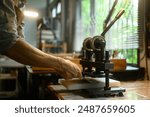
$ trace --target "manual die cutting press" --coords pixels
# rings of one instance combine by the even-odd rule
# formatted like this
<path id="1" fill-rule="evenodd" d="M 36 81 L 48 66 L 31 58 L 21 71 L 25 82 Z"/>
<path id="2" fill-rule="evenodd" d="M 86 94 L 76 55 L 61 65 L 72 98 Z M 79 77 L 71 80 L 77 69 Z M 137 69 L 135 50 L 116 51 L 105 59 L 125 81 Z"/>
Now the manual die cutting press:
<path id="1" fill-rule="evenodd" d="M 115 88 L 112 84 L 110 86 L 110 81 L 114 83 L 117 83 L 117 81 L 112 79 L 110 79 L 110 70 L 114 68 L 114 64 L 113 63 L 109 61 L 109 52 L 107 51 L 105 51 L 105 47 L 106 43 L 105 36 L 106 33 L 117 20 L 123 15 L 124 11 L 125 10 L 120 10 L 114 19 L 108 24 L 118 0 L 116 0 L 113 5 L 111 10 L 104 23 L 104 29 L 100 36 L 94 36 L 93 38 L 89 37 L 85 39 L 83 43 L 82 58 L 80 61 L 80 63 L 82 67 L 83 78 L 82 81 L 78 81 L 74 80 L 70 82 L 71 81 L 62 82 L 63 85 L 71 89 L 75 88 L 76 89 L 87 89 L 85 90 L 90 92 L 88 93 L 95 93 L 95 92 L 99 95 L 109 96 L 117 94 L 119 96 L 123 96 L 123 92 L 125 92 L 125 89 L 116 84 Z M 103 85 L 102 83 L 103 81 Z"/>

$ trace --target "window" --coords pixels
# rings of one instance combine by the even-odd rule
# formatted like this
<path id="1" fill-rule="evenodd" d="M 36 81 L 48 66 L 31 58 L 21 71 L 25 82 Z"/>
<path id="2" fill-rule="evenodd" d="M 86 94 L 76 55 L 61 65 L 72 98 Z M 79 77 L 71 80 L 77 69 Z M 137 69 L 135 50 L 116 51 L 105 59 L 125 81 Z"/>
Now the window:
<path id="1" fill-rule="evenodd" d="M 111 18 L 112 21 L 121 8 L 125 9 L 125 13 L 121 17 L 111 28 L 106 34 L 105 36 L 106 42 L 106 49 L 110 51 L 111 52 L 115 50 L 116 50 L 120 53 L 119 56 L 121 58 L 126 58 L 127 62 L 133 64 L 138 64 L 138 54 L 139 42 L 138 27 L 139 29 L 138 22 L 138 0 L 118 0 L 118 2 L 115 8 L 115 10 Z M 115 0 L 82 0 L 81 4 L 82 8 L 81 12 L 82 28 L 82 32 L 83 36 L 82 36 L 85 40 L 85 38 L 90 36 L 91 37 L 102 34 L 103 29 L 103 24 Z"/>
<path id="2" fill-rule="evenodd" d="M 61 13 L 61 3 L 60 1 L 57 5 L 57 14 Z"/>
<path id="3" fill-rule="evenodd" d="M 53 8 L 52 11 L 52 18 L 55 18 L 57 13 L 56 12 L 56 8 Z"/>

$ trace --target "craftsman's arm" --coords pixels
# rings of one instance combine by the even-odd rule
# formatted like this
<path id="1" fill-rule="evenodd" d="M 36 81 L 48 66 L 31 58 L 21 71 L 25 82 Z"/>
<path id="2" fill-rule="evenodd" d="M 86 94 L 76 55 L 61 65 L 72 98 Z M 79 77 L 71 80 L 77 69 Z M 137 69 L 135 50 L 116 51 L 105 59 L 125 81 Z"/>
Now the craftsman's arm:
<path id="1" fill-rule="evenodd" d="M 59 61 L 56 58 L 56 57 L 49 55 L 32 46 L 23 40 L 19 39 L 20 40 L 17 40 L 16 44 L 5 52 L 4 54 L 13 59 L 21 63 L 28 65 L 40 67 L 51 67 L 49 66 L 57 68 L 58 66 L 57 62 Z"/>
<path id="2" fill-rule="evenodd" d="M 61 58 L 53 56 L 49 54 L 47 54 L 36 48 L 32 46 L 23 40 L 22 39 L 18 39 L 16 43 L 9 49 L 4 53 L 7 56 L 21 63 L 28 65 L 40 67 L 50 67 L 55 69 L 59 75 L 63 76 L 66 80 L 67 79 L 75 77 L 81 78 L 81 72 L 78 66 L 71 62 Z"/>

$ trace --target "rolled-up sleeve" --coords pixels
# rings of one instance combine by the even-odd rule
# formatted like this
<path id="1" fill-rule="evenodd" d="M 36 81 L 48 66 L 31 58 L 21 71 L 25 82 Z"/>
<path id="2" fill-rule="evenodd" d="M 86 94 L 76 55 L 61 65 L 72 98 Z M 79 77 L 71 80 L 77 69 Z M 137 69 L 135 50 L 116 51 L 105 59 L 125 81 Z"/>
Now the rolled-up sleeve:
<path id="1" fill-rule="evenodd" d="M 0 0 L 0 52 L 1 54 L 5 52 L 5 51 L 13 46 L 19 38 L 18 32 L 17 29 L 17 23 L 16 12 L 14 7 L 14 3 L 13 0 Z"/>

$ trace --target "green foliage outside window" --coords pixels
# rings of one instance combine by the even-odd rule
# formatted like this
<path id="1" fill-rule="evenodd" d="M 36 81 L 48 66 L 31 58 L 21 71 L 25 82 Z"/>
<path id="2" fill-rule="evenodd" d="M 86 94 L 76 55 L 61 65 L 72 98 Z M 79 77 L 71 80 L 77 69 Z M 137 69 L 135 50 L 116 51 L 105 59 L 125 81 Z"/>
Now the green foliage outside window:
<path id="1" fill-rule="evenodd" d="M 138 37 L 138 0 L 118 0 L 118 2 L 114 12 L 111 20 L 114 19 L 115 16 L 121 8 L 125 9 L 125 13 L 123 15 L 113 26 L 108 33 L 105 38 L 106 40 L 106 45 L 107 43 L 106 49 L 112 51 L 117 49 L 123 56 L 127 61 L 128 63 L 137 64 L 138 62 L 138 54 L 137 50 L 139 46 Z M 90 31 L 90 29 L 94 23 L 95 30 L 94 35 L 99 35 L 103 30 L 103 26 L 104 20 L 105 20 L 114 1 L 115 0 L 95 0 L 95 5 L 89 3 L 91 3 L 90 0 L 82 0 L 82 15 L 83 33 L 85 38 L 92 35 Z M 95 7 L 95 14 L 94 19 L 92 15 L 92 18 L 90 12 L 92 6 Z"/>

